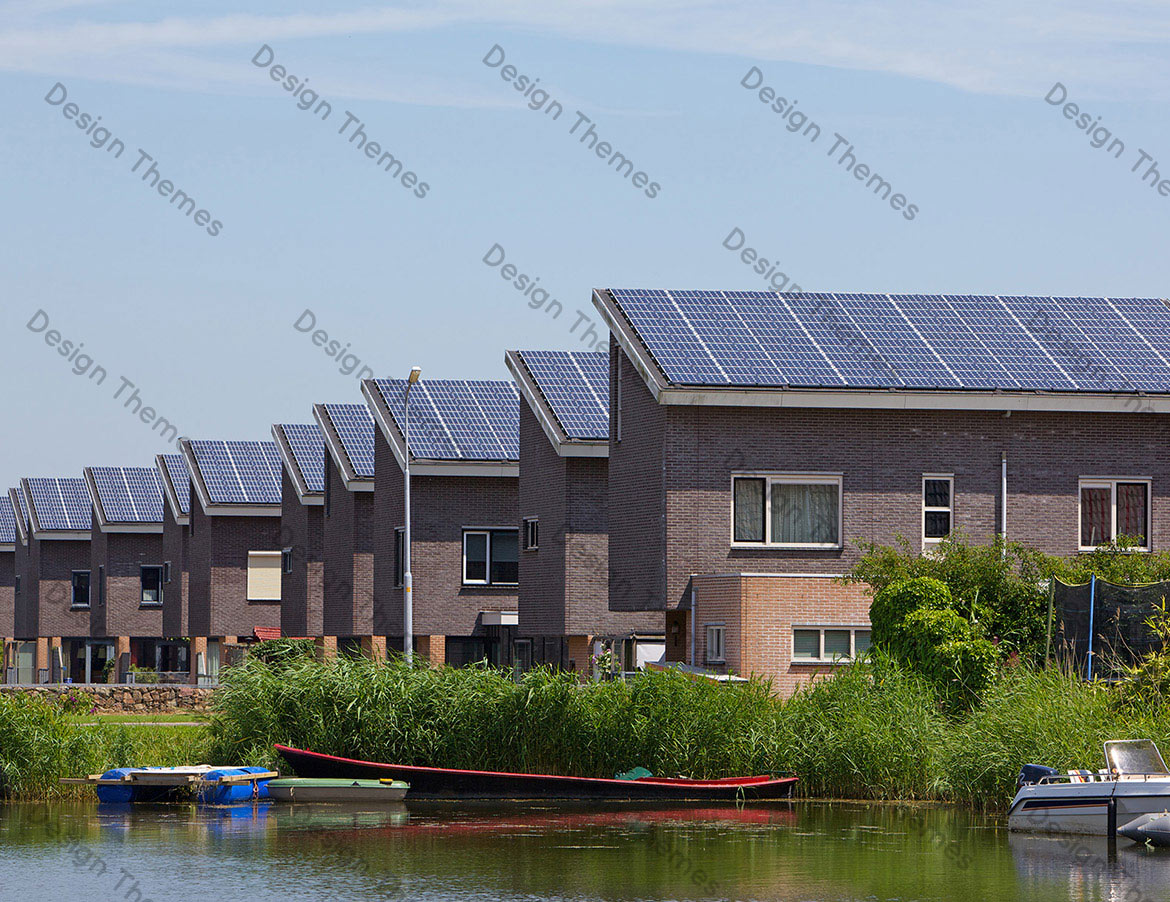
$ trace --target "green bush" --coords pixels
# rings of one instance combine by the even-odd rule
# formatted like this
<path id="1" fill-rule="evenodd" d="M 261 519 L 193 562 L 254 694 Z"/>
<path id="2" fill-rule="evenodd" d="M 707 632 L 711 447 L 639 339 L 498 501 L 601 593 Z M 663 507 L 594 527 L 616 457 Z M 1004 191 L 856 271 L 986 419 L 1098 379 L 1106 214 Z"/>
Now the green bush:
<path id="1" fill-rule="evenodd" d="M 918 640 L 910 631 L 908 621 L 910 615 L 922 611 L 941 611 L 953 608 L 953 600 L 949 588 L 937 579 L 923 577 L 902 580 L 883 587 L 876 593 L 870 610 L 871 632 L 873 643 L 882 647 L 901 660 L 909 660 L 915 658 Z"/>

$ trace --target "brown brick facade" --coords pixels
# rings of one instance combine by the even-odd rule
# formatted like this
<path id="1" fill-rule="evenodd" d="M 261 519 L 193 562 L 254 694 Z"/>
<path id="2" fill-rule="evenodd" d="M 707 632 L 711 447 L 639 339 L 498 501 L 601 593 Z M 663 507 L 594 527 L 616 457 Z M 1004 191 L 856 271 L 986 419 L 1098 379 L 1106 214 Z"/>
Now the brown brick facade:
<path id="1" fill-rule="evenodd" d="M 1078 547 L 1079 478 L 1091 475 L 1152 478 L 1152 548 L 1170 548 L 1170 458 L 1165 454 L 1170 428 L 1165 417 L 1138 414 L 965 411 L 870 410 L 658 405 L 622 351 L 612 350 L 614 379 L 621 378 L 621 441 L 613 445 L 610 461 L 610 545 L 611 607 L 670 609 L 680 604 L 691 574 L 750 572 L 828 574 L 848 571 L 858 559 L 858 541 L 891 544 L 901 534 L 916 548 L 921 544 L 922 478 L 925 473 L 954 473 L 954 525 L 975 540 L 986 540 L 999 530 L 1001 453 L 1008 461 L 1007 536 L 1052 554 L 1071 555 Z M 731 548 L 731 477 L 738 472 L 842 474 L 842 550 L 827 551 Z"/>
<path id="2" fill-rule="evenodd" d="M 0 641 L 12 638 L 16 635 L 15 630 L 15 596 L 14 592 L 15 572 L 15 550 L 11 551 L 0 551 Z"/>
<path id="3" fill-rule="evenodd" d="M 177 521 L 168 502 L 164 507 L 163 538 L 163 561 L 170 564 L 170 581 L 164 585 L 163 627 L 163 636 L 169 638 L 185 637 L 190 635 L 188 615 L 188 526 Z"/>
<path id="4" fill-rule="evenodd" d="M 20 596 L 16 600 L 19 638 L 62 637 L 82 638 L 90 636 L 90 614 L 88 608 L 71 609 L 73 571 L 90 570 L 90 540 L 50 540 L 30 539 L 26 555 L 17 551 L 23 565 Z"/>
<path id="5" fill-rule="evenodd" d="M 96 528 L 92 532 L 90 546 L 91 598 L 89 635 L 93 638 L 124 636 L 139 638 L 162 638 L 163 609 L 159 607 L 144 607 L 141 602 L 141 566 L 163 566 L 163 535 L 159 533 L 106 532 Z M 163 585 L 163 598 L 168 589 Z"/>
<path id="6" fill-rule="evenodd" d="M 349 491 L 335 461 L 330 455 L 326 464 L 327 496 L 328 502 L 323 521 L 325 569 L 323 630 L 325 635 L 345 637 L 369 636 L 376 632 L 374 624 L 374 583 L 375 507 L 374 493 L 369 491 Z M 391 531 L 390 552 L 393 558 L 393 536 Z"/>
<path id="7" fill-rule="evenodd" d="M 462 535 L 464 527 L 507 527 L 519 524 L 517 479 L 513 477 L 429 476 L 412 476 L 414 615 L 414 636 L 467 636 L 484 634 L 479 615 L 483 610 L 516 611 L 518 603 L 517 587 L 462 586 Z M 395 585 L 395 528 L 403 525 L 403 473 L 384 435 L 379 430 L 375 437 L 376 466 L 374 568 L 374 632 L 402 641 L 402 590 Z"/>
<path id="8" fill-rule="evenodd" d="M 282 469 L 281 547 L 291 552 L 291 572 L 282 571 L 280 625 L 283 636 L 310 637 L 321 635 L 325 576 L 323 507 L 319 504 L 303 504 L 286 470 Z"/>

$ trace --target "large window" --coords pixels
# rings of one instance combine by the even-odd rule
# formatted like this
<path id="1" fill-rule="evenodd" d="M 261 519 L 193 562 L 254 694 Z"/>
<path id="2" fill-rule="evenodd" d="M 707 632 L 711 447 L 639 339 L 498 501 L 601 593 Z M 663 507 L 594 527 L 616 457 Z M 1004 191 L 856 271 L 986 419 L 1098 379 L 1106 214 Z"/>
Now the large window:
<path id="1" fill-rule="evenodd" d="M 934 545 L 951 534 L 953 526 L 953 477 L 948 475 L 929 474 L 923 477 L 923 538 L 924 546 Z"/>
<path id="2" fill-rule="evenodd" d="M 835 475 L 771 475 L 767 476 L 738 476 L 733 478 L 733 544 L 760 545 L 789 548 L 839 548 L 841 544 L 841 499 L 842 477 Z"/>
<path id="3" fill-rule="evenodd" d="M 163 567 L 159 566 L 142 566 L 140 573 L 141 597 L 141 605 L 146 606 L 162 604 Z"/>
<path id="4" fill-rule="evenodd" d="M 1085 478 L 1080 481 L 1080 546 L 1083 551 L 1116 541 L 1123 536 L 1137 539 L 1139 547 L 1149 549 L 1150 495 L 1150 482 L 1146 480 Z"/>
<path id="5" fill-rule="evenodd" d="M 71 606 L 77 608 L 90 607 L 90 581 L 91 573 L 87 570 L 72 572 L 72 583 Z"/>
<path id="6" fill-rule="evenodd" d="M 486 529 L 482 530 L 465 530 L 464 537 L 463 583 L 469 585 L 516 585 L 518 581 L 519 539 L 519 529 Z"/>
<path id="7" fill-rule="evenodd" d="M 823 664 L 849 662 L 864 654 L 870 647 L 870 627 L 825 626 L 827 627 L 798 627 L 793 629 L 793 648 L 792 663 Z"/>

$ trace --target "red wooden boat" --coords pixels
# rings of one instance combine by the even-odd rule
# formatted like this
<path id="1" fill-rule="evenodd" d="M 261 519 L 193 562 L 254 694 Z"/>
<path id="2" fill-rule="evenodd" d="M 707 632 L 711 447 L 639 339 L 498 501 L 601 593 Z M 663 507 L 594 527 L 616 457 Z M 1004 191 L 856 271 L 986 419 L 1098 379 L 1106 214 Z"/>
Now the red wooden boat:
<path id="1" fill-rule="evenodd" d="M 377 763 L 322 754 L 277 744 L 275 748 L 283 756 L 297 776 L 366 779 L 390 778 L 410 783 L 407 800 L 528 800 L 701 801 L 777 800 L 791 798 L 796 777 L 751 776 L 710 780 L 652 777 L 631 780 L 450 769 Z"/>

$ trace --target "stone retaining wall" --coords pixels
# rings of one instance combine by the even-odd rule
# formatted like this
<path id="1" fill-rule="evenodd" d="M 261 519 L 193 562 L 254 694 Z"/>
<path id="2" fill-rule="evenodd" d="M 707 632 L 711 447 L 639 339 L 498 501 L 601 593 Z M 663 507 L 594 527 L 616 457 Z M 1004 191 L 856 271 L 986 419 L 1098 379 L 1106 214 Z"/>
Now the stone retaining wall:
<path id="1" fill-rule="evenodd" d="M 0 694 L 26 693 L 48 698 L 58 698 L 69 695 L 90 697 L 96 713 L 124 713 L 128 714 L 173 713 L 180 711 L 209 711 L 213 689 L 179 685 L 139 686 L 120 685 L 59 685 L 28 687 L 0 686 Z"/>

